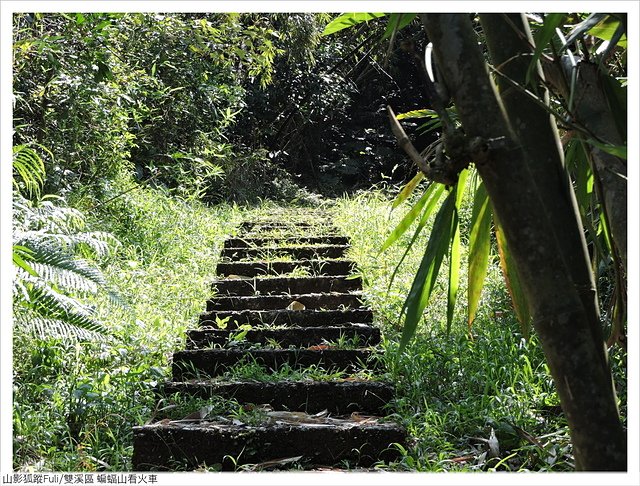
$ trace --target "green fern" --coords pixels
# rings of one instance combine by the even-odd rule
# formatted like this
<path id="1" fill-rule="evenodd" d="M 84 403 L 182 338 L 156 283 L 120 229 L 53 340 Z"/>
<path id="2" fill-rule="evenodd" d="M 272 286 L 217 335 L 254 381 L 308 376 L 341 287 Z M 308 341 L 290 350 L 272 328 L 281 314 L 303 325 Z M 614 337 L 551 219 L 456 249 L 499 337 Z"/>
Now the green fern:
<path id="1" fill-rule="evenodd" d="M 108 334 L 108 330 L 94 318 L 94 309 L 78 299 L 106 291 L 114 302 L 119 303 L 119 297 L 110 291 L 102 272 L 88 258 L 108 256 L 119 244 L 110 233 L 86 231 L 84 217 L 80 211 L 66 206 L 62 198 L 55 196 L 44 196 L 37 203 L 26 199 L 20 192 L 20 184 L 14 184 L 13 217 L 13 258 L 15 273 L 13 287 L 15 324 L 21 328 L 38 335 L 84 339 L 94 338 Z M 38 186 L 38 190 L 26 184 L 22 184 L 30 194 L 39 193 L 40 178 L 30 178 L 28 170 L 39 165 L 34 162 L 31 166 L 23 164 L 24 171 L 17 171 L 23 181 L 32 180 Z M 29 151 L 28 161 L 32 161 L 35 152 Z M 24 146 L 18 153 L 24 153 Z M 14 168 L 16 159 L 14 150 Z"/>

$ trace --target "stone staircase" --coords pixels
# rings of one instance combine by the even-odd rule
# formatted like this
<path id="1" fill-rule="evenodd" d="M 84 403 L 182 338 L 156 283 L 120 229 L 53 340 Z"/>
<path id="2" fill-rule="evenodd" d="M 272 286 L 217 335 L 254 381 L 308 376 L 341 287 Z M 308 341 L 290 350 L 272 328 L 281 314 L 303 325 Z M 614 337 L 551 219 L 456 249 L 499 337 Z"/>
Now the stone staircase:
<path id="1" fill-rule="evenodd" d="M 172 381 L 162 384 L 156 391 L 160 401 L 169 397 L 188 397 L 213 404 L 183 418 L 155 418 L 149 425 L 134 427 L 133 470 L 192 470 L 200 468 L 232 470 L 242 465 L 253 465 L 254 470 L 293 467 L 311 469 L 323 467 L 368 468 L 378 461 L 391 461 L 399 455 L 395 442 L 406 446 L 406 433 L 403 428 L 383 417 L 392 412 L 388 405 L 395 393 L 391 384 L 366 377 L 382 369 L 379 350 L 374 347 L 380 342 L 380 330 L 372 326 L 373 314 L 361 301 L 362 280 L 353 277 L 354 263 L 344 258 L 349 245 L 348 238 L 335 234 L 335 229 L 327 220 L 313 223 L 273 221 L 243 222 L 238 235 L 226 240 L 217 269 L 218 280 L 212 283 L 215 291 L 199 321 L 199 329 L 187 330 L 186 349 L 173 353 Z M 208 416 L 208 410 L 228 399 L 243 410 L 260 412 L 249 422 L 222 416 Z M 249 362 L 278 377 L 272 380 L 240 379 L 233 377 L 234 370 Z M 324 379 L 282 378 L 282 370 L 306 370 L 326 371 Z"/>

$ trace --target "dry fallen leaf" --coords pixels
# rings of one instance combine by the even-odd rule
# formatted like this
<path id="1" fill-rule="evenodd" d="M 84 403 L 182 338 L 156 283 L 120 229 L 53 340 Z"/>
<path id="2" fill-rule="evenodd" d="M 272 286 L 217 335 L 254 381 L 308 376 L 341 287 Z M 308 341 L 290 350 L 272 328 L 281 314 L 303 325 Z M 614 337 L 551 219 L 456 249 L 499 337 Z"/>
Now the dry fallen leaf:
<path id="1" fill-rule="evenodd" d="M 326 350 L 331 348 L 329 347 L 331 346 L 322 344 L 320 345 L 313 345 L 308 347 L 307 349 L 310 350 Z"/>
<path id="2" fill-rule="evenodd" d="M 286 309 L 289 310 L 305 310 L 306 308 L 307 307 L 303 304 L 295 300 L 289 304 Z"/>

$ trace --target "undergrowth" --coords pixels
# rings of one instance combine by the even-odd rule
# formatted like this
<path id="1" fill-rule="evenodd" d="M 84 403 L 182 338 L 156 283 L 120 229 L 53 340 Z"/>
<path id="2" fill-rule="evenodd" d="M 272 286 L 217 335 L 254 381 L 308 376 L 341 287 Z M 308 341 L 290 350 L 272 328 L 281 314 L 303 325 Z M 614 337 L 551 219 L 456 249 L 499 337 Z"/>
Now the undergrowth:
<path id="1" fill-rule="evenodd" d="M 105 299 L 92 302 L 101 321 L 112 334 L 101 341 L 73 342 L 14 332 L 14 467 L 21 470 L 96 471 L 131 470 L 132 426 L 143 424 L 156 415 L 157 404 L 151 388 L 170 377 L 169 359 L 173 351 L 184 348 L 185 330 L 195 326 L 211 292 L 210 284 L 224 238 L 234 234 L 240 219 L 292 218 L 290 210 L 295 209 L 296 218 L 310 222 L 327 215 L 340 231 L 352 238 L 349 256 L 357 262 L 364 286 L 364 293 L 384 334 L 383 344 L 388 373 L 382 376 L 397 384 L 394 418 L 406 427 L 413 441 L 397 462 L 376 467 L 394 471 L 524 470 L 566 471 L 573 468 L 569 434 L 537 337 L 527 341 L 522 338 L 496 261 L 491 262 L 478 315 L 472 329 L 468 329 L 463 299 L 459 301 L 451 333 L 446 334 L 446 281 L 439 282 L 412 343 L 398 357 L 397 350 L 402 323 L 399 314 L 427 240 L 428 225 L 390 285 L 390 277 L 409 237 L 382 253 L 378 252 L 387 235 L 408 208 L 407 203 L 390 213 L 390 198 L 379 190 L 331 201 L 286 208 L 270 203 L 244 209 L 222 205 L 211 207 L 171 197 L 157 189 L 141 188 L 127 193 L 102 206 L 86 209 L 92 229 L 112 232 L 123 246 L 102 267 L 110 285 L 118 290 L 127 306 L 114 309 Z M 617 349 L 611 357 L 623 419 L 626 415 L 626 354 Z M 227 375 L 236 379 L 273 379 L 248 363 Z M 335 379 L 341 377 L 318 370 L 282 373 L 284 379 Z M 470 208 L 464 208 L 461 219 L 467 221 Z M 466 292 L 462 278 L 460 296 Z M 497 446 L 497 455 L 489 445 Z"/>

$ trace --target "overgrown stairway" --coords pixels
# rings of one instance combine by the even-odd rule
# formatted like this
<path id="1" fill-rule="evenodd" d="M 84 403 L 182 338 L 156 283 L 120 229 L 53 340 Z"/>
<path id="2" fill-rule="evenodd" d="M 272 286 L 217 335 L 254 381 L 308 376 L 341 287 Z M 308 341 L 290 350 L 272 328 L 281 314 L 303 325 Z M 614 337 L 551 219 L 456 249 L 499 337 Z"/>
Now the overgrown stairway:
<path id="1" fill-rule="evenodd" d="M 392 384 L 368 378 L 381 367 L 379 352 L 375 347 L 380 341 L 380 330 L 372 326 L 372 311 L 361 304 L 362 281 L 352 276 L 355 264 L 344 257 L 349 244 L 347 237 L 335 235 L 335 228 L 325 220 L 313 223 L 273 221 L 243 222 L 237 236 L 226 240 L 214 283 L 215 295 L 207 303 L 207 310 L 200 317 L 200 329 L 188 330 L 186 348 L 173 354 L 173 380 L 158 387 L 159 404 L 189 396 L 197 405 L 196 410 L 183 417 L 157 415 L 151 424 L 134 428 L 134 470 L 233 469 L 245 464 L 254 469 L 294 467 L 309 469 L 320 467 L 369 467 L 377 461 L 390 461 L 398 455 L 396 444 L 406 444 L 406 433 L 399 425 L 385 419 L 394 393 Z M 236 372 L 246 368 L 266 370 L 267 379 L 250 379 Z M 219 413 L 223 406 L 232 407 L 231 413 Z"/>

